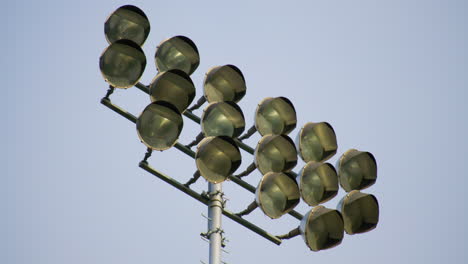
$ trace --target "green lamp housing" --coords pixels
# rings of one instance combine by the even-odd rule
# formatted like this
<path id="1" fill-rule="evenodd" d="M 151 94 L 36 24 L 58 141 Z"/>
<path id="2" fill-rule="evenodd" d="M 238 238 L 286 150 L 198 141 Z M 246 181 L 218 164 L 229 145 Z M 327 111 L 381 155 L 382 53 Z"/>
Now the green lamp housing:
<path id="1" fill-rule="evenodd" d="M 267 216 L 273 219 L 276 219 L 289 212 L 295 208 L 300 200 L 300 195 L 298 186 L 292 175 L 280 172 L 269 172 L 262 177 L 256 190 L 256 203 Z"/>
<path id="2" fill-rule="evenodd" d="M 254 153 L 255 159 L 255 164 L 259 171 L 264 175 L 269 172 L 289 172 L 296 166 L 297 162 L 297 151 L 295 147 L 294 142 L 286 135 L 271 135 L 271 134 L 262 137 L 258 143 Z"/>
<path id="3" fill-rule="evenodd" d="M 153 150 L 163 151 L 170 148 L 176 144 L 183 127 L 183 119 L 176 107 L 169 103 L 164 101 L 155 101 L 147 106 L 140 115 L 137 120 L 136 125 L 138 135 L 142 143 Z"/>
<path id="4" fill-rule="evenodd" d="M 344 221 L 344 226 L 346 233 L 350 235 L 368 232 L 376 227 L 378 223 L 379 219 L 379 205 L 377 200 L 374 195 L 362 193 L 358 190 L 354 190 L 347 194 L 342 199 L 338 204 L 337 208 L 341 213 L 343 217 Z"/>
<path id="5" fill-rule="evenodd" d="M 373 155 L 369 152 L 359 151 L 355 149 L 350 149 L 343 154 L 337 162 L 337 167 L 340 184 L 345 191 L 349 192 L 353 190 L 361 190 L 367 188 L 371 186 L 376 182 L 377 176 L 377 164 L 375 159 Z"/>
<path id="6" fill-rule="evenodd" d="M 129 88 L 135 85 L 141 77 L 146 67 L 146 58 L 141 47 L 131 40 L 122 39 L 124 40 L 118 40 L 109 45 L 100 56 L 99 66 L 103 77 L 110 85 L 116 88 Z"/>
<path id="7" fill-rule="evenodd" d="M 195 157 L 196 165 L 202 177 L 203 177 L 208 181 L 212 183 L 220 183 L 224 181 L 238 169 L 241 164 L 241 155 L 238 147 L 230 137 L 222 136 L 215 136 L 213 137 L 206 137 L 199 143 Z"/>
<path id="8" fill-rule="evenodd" d="M 212 68 L 206 73 L 204 81 L 204 96 L 209 103 L 215 102 L 226 101 L 232 101 L 236 103 L 240 101 L 244 97 L 246 93 L 246 85 L 244 77 L 242 73 L 236 66 L 228 64 L 229 65 L 217 66 Z"/>
<path id="9" fill-rule="evenodd" d="M 298 134 L 296 138 L 296 145 L 298 149 L 299 154 L 301 158 L 305 162 L 313 161 L 318 162 L 323 162 L 329 159 L 336 154 L 338 148 L 337 143 L 336 135 L 333 128 L 330 124 L 326 122 L 322 122 L 316 123 L 309 122 L 302 127 Z"/>
<path id="10" fill-rule="evenodd" d="M 216 102 L 210 104 L 205 108 L 201 118 L 201 125 L 202 131 L 205 136 L 226 136 L 234 138 L 242 134 L 245 128 L 245 119 L 243 113 L 241 109 L 236 103 L 232 102 Z"/>
<path id="11" fill-rule="evenodd" d="M 263 136 L 270 134 L 278 135 L 282 134 L 286 135 L 290 133 L 296 126 L 297 122 L 297 118 L 295 109 L 293 105 L 290 100 L 284 97 L 279 97 L 273 98 L 269 97 L 262 100 L 257 107 L 255 115 L 255 126 L 257 131 Z"/>
<path id="12" fill-rule="evenodd" d="M 155 101 L 160 100 L 168 102 L 172 104 L 177 108 L 180 113 L 183 113 L 192 102 L 195 96 L 195 87 L 189 75 L 182 71 L 176 69 L 172 69 L 167 71 L 158 73 L 149 86 L 149 93 L 151 101 Z"/>
<path id="13" fill-rule="evenodd" d="M 142 46 L 146 40 L 150 32 L 150 24 L 148 19 L 146 15 L 142 10 L 135 6 L 131 5 L 125 5 L 120 7 L 111 14 L 107 19 L 104 25 L 104 31 L 106 39 L 110 45 L 111 44 L 119 40 L 124 39 L 130 40 L 136 43 L 137 45 Z"/>
<path id="14" fill-rule="evenodd" d="M 340 244 L 344 236 L 344 223 L 342 215 L 336 210 L 326 208 L 323 206 L 316 206 L 305 215 L 302 220 L 299 227 L 301 234 L 307 246 L 313 251 L 318 251 L 334 247 Z"/>
<path id="15" fill-rule="evenodd" d="M 155 60 L 156 66 L 159 72 L 166 71 L 173 69 L 181 70 L 190 75 L 196 70 L 199 65 L 200 61 L 199 53 L 197 48 L 193 41 L 188 38 L 184 36 L 177 36 L 170 38 L 163 41 L 158 45 L 155 55 Z"/>
<path id="16" fill-rule="evenodd" d="M 311 161 L 306 164 L 299 173 L 296 180 L 299 182 L 299 187 L 302 199 L 310 206 L 315 206 L 330 200 L 336 196 L 339 190 L 338 177 L 335 168 L 331 164 L 315 162 Z"/>

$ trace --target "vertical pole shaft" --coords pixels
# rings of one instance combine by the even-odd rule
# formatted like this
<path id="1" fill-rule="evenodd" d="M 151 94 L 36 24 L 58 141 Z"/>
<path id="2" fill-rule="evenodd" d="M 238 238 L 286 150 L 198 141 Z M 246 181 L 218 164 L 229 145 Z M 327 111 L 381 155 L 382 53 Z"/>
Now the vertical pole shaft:
<path id="1" fill-rule="evenodd" d="M 221 264 L 221 245 L 222 241 L 221 230 L 221 220 L 223 204 L 222 199 L 222 183 L 215 184 L 213 183 L 209 183 L 208 190 L 209 190 L 210 198 L 208 209 L 208 228 L 210 245 L 209 252 L 209 264 Z"/>

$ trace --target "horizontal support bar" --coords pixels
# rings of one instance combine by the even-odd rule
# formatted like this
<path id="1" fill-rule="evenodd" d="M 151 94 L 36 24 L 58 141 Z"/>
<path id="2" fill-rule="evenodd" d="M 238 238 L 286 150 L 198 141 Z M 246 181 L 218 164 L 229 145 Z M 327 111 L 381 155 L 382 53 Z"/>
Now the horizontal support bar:
<path id="1" fill-rule="evenodd" d="M 242 187 L 250 192 L 255 194 L 256 190 L 256 188 L 248 183 L 237 177 L 231 175 L 231 176 L 228 177 L 228 179 L 240 186 Z"/>
<path id="2" fill-rule="evenodd" d="M 114 104 L 107 98 L 102 98 L 101 103 L 134 123 L 136 123 L 137 118 L 133 115 L 125 110 Z M 229 179 L 240 186 L 254 194 L 257 189 L 248 183 L 239 178 L 231 176 Z M 195 159 L 195 153 L 190 149 L 179 143 L 176 143 L 174 147 L 189 156 Z M 303 216 L 299 213 L 293 210 L 289 214 L 299 220 L 302 220 Z"/>
<path id="3" fill-rule="evenodd" d="M 116 112 L 127 119 L 136 124 L 137 118 L 133 115 L 127 111 L 114 104 L 107 98 L 102 98 L 101 101 L 102 104 L 106 106 L 112 110 Z"/>
<path id="4" fill-rule="evenodd" d="M 149 94 L 149 87 L 139 82 L 136 85 L 135 83 L 135 87 L 136 87 L 147 94 Z"/>
<path id="5" fill-rule="evenodd" d="M 140 162 L 139 167 L 150 173 L 174 187 L 179 190 L 187 194 L 193 198 L 206 205 L 209 203 L 209 199 L 206 197 L 185 186 L 174 179 L 154 169 L 146 162 Z M 248 221 L 238 216 L 227 210 L 223 209 L 223 214 L 232 220 L 240 224 L 275 244 L 280 245 L 282 241 L 276 236 L 270 234 L 264 230 Z"/>
<path id="6" fill-rule="evenodd" d="M 191 150 L 192 149 L 186 147 L 186 146 L 179 143 L 176 143 L 175 147 L 182 152 L 189 156 L 193 158 L 195 158 L 195 152 Z"/>
<path id="7" fill-rule="evenodd" d="M 201 119 L 197 116 L 188 110 L 186 110 L 183 112 L 183 116 L 184 115 L 193 121 L 199 124 L 201 123 Z"/>

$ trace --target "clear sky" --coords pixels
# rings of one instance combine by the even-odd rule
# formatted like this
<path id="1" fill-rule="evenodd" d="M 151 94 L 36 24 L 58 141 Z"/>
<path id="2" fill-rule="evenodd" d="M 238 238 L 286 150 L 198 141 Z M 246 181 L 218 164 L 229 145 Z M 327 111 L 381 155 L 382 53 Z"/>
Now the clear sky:
<path id="1" fill-rule="evenodd" d="M 365 191 L 376 195 L 380 203 L 381 214 L 378 228 L 366 234 L 346 236 L 339 247 L 316 253 L 309 251 L 300 237 L 285 242 L 279 247 L 224 217 L 224 230 L 229 241 L 223 259 L 228 263 L 370 263 L 467 263 L 466 238 L 468 234 L 466 159 L 468 143 L 467 105 L 468 91 L 468 2 L 463 0 L 261 1 L 17 1 L 5 1 L 2 10 L 6 32 L 1 43 L 2 50 L 1 71 L 6 96 L 1 106 L 4 114 L 2 165 L 7 170 L 1 176 L 0 263 L 82 263 L 207 263 L 208 244 L 200 239 L 199 233 L 206 231 L 206 207 L 141 170 L 137 165 L 146 149 L 139 141 L 134 125 L 98 103 L 107 88 L 98 68 L 98 58 L 107 45 L 103 32 L 103 24 L 108 15 L 121 5 L 135 4 L 144 10 L 151 22 L 151 32 L 144 46 L 148 64 L 141 82 L 149 83 L 156 74 L 154 54 L 157 43 L 174 35 L 188 35 L 199 48 L 202 63 L 192 77 L 201 96 L 204 73 L 213 65 L 234 64 L 242 70 L 247 82 L 247 94 L 240 103 L 250 127 L 257 102 L 267 96 L 286 96 L 295 104 L 300 127 L 307 122 L 327 121 L 334 127 L 338 137 L 339 150 L 332 163 L 350 147 L 373 152 L 379 164 L 378 183 Z M 195 170 L 194 161 L 175 149 L 154 154 L 149 162 L 155 167 L 184 183 Z M 137 89 L 118 90 L 112 100 L 136 115 L 149 103 L 149 98 Z M 290 215 L 273 221 L 257 211 L 246 218 L 275 234 L 285 233 L 299 224 Z M 254 196 L 230 182 L 224 185 L 229 209 L 237 212 L 253 200 Z M 187 144 L 201 129 L 186 118 L 180 142 Z M 251 163 L 252 157 L 243 151 L 242 169 Z M 340 191 L 338 197 L 324 205 L 334 208 L 345 192 Z M 247 178 L 252 185 L 259 181 L 260 174 L 256 172 Z M 194 186 L 199 191 L 206 189 L 206 184 L 202 180 Z M 256 135 L 247 141 L 253 147 L 260 137 Z M 296 210 L 305 213 L 309 208 L 302 203 Z M 290 134 L 295 138 L 298 128 Z"/>

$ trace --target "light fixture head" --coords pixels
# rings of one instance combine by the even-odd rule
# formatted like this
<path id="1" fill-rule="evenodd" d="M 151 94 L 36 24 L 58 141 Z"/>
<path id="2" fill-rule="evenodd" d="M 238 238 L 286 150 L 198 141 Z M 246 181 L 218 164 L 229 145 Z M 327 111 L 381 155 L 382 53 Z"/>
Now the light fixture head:
<path id="1" fill-rule="evenodd" d="M 246 93 L 246 85 L 244 77 L 242 73 L 236 66 L 227 64 L 229 65 L 217 66 L 212 68 L 206 73 L 204 81 L 204 95 L 208 102 L 231 101 L 236 102 L 236 103 L 242 99 Z"/>
<path id="2" fill-rule="evenodd" d="M 355 234 L 367 232 L 373 229 L 377 226 L 379 219 L 379 207 L 378 202 L 375 196 L 370 194 L 366 194 L 356 190 L 346 194 L 346 195 L 339 203 L 337 208 L 342 214 L 344 221 L 344 226 L 346 233 L 350 235 Z"/>
<path id="3" fill-rule="evenodd" d="M 286 135 L 266 135 L 260 139 L 255 150 L 255 164 L 258 169 L 263 175 L 269 172 L 289 172 L 296 166 L 297 162 L 297 152 L 293 141 Z"/>
<path id="4" fill-rule="evenodd" d="M 169 103 L 164 101 L 155 101 L 147 106 L 137 119 L 136 128 L 137 126 L 137 132 L 140 139 L 146 146 L 154 150 L 162 151 L 171 148 L 176 142 L 183 128 L 183 120 L 181 115 L 178 111 L 176 107 Z"/>
<path id="5" fill-rule="evenodd" d="M 202 177 L 203 177 L 208 181 L 214 183 L 219 183 L 224 181 L 237 170 L 241 163 L 241 155 L 239 149 L 235 143 L 230 137 L 222 136 L 217 136 L 215 137 L 206 137 L 200 142 L 197 149 L 195 158 L 197 167 Z"/>
<path id="6" fill-rule="evenodd" d="M 143 11 L 137 7 L 132 5 L 125 5 L 120 7 L 111 14 L 106 21 L 104 28 L 105 36 L 109 44 L 111 44 L 118 40 L 125 39 L 131 40 L 137 44 L 137 45 L 142 46 L 147 38 L 149 34 L 150 30 L 150 25 L 149 21 L 147 17 Z"/>
<path id="7" fill-rule="evenodd" d="M 156 50 L 155 57 L 156 66 L 159 72 L 166 71 L 173 69 L 177 69 L 181 70 L 190 75 L 196 70 L 200 62 L 199 52 L 196 46 L 193 41 L 188 38 L 184 36 L 176 36 L 165 40 L 160 43 Z"/>
<path id="8" fill-rule="evenodd" d="M 294 209 L 294 207 L 300 202 L 300 197 L 298 185 L 292 176 L 286 173 L 269 172 L 262 177 L 256 190 L 256 202 L 264 213 L 264 214 L 273 219 L 278 218 Z"/>
<path id="9" fill-rule="evenodd" d="M 159 100 L 166 101 L 172 104 L 177 108 L 180 113 L 183 113 L 193 100 L 195 96 L 195 87 L 189 75 L 182 71 L 176 69 L 172 69 L 167 71 L 158 73 L 149 86 L 149 92 L 151 101 L 155 101 Z"/>
<path id="10" fill-rule="evenodd" d="M 205 109 L 202 115 L 201 120 L 201 127 L 203 132 L 205 136 L 226 136 L 235 138 L 242 134 L 245 128 L 245 121 L 243 113 L 240 107 L 236 103 L 232 102 L 216 102 L 208 105 Z"/>
<path id="11" fill-rule="evenodd" d="M 294 107 L 290 100 L 284 97 L 280 97 L 272 98 L 271 97 L 263 99 L 257 107 L 255 115 L 255 126 L 257 130 L 262 136 L 270 134 L 278 135 L 283 134 L 288 135 L 296 126 L 297 120 L 295 108 Z"/>
<path id="12" fill-rule="evenodd" d="M 313 161 L 317 162 L 321 162 L 325 161 L 329 159 L 336 154 L 338 148 L 337 143 L 336 135 L 333 128 L 330 124 L 326 122 L 322 122 L 316 123 L 309 122 L 302 127 L 298 134 L 296 138 L 296 143 L 300 157 L 306 162 Z"/>
<path id="13" fill-rule="evenodd" d="M 316 206 L 305 215 L 301 222 L 300 227 L 299 227 L 303 238 L 307 246 L 313 251 L 318 251 L 334 247 L 340 244 L 344 236 L 344 222 L 341 214 L 336 210 L 326 208 L 323 206 Z"/>
<path id="14" fill-rule="evenodd" d="M 307 163 L 299 173 L 297 179 L 299 183 L 299 187 L 301 194 L 302 199 L 310 206 L 315 206 L 322 203 L 328 201 L 337 195 L 339 188 L 338 181 L 338 177 L 335 168 L 331 164 L 327 163 L 321 163 L 312 161 Z"/>
<path id="15" fill-rule="evenodd" d="M 355 149 L 350 149 L 341 156 L 337 163 L 338 175 L 341 187 L 347 192 L 354 190 L 361 190 L 373 185 L 376 181 L 377 177 L 377 164 L 375 159 L 373 155 L 369 152 L 359 151 Z"/>
<path id="16" fill-rule="evenodd" d="M 100 58 L 100 69 L 105 81 L 115 88 L 129 88 L 133 86 L 138 82 L 142 75 L 146 66 L 146 58 L 140 46 L 129 40 L 118 40 L 111 44 L 105 49 Z"/>

